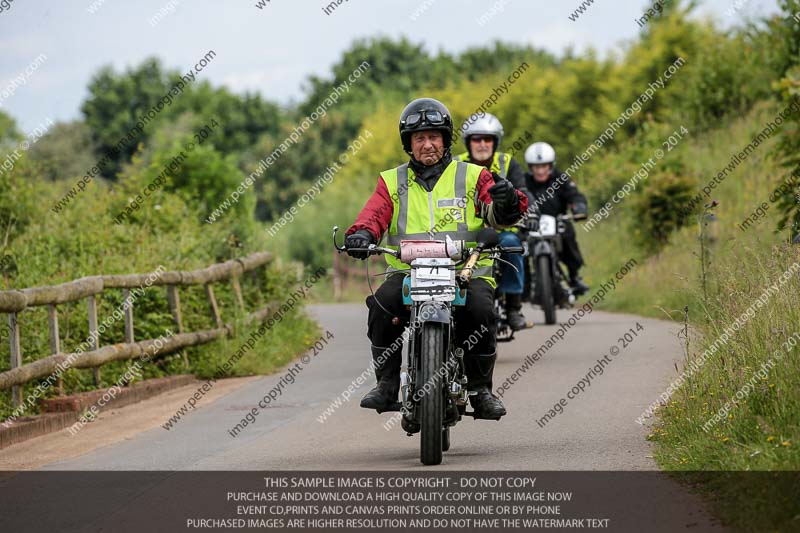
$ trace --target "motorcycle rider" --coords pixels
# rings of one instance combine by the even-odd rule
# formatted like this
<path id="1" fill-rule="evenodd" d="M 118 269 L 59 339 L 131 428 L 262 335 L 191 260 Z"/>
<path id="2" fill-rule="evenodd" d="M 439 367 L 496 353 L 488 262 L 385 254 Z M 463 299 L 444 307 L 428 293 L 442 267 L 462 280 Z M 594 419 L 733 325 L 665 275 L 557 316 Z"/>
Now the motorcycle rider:
<path id="1" fill-rule="evenodd" d="M 408 162 L 380 173 L 376 189 L 346 233 L 345 244 L 349 255 L 361 259 L 367 259 L 366 252 L 355 250 L 377 243 L 387 234 L 387 246 L 397 248 L 401 239 L 444 239 L 447 234 L 455 240 L 464 240 L 467 246 L 474 245 L 477 233 L 485 224 L 500 229 L 516 223 L 527 210 L 529 200 L 506 180 L 495 181 L 489 170 L 469 163 L 453 161 L 451 154 L 453 127 L 451 114 L 441 102 L 430 98 L 420 98 L 409 103 L 400 115 L 399 130 L 404 151 L 411 156 Z M 470 349 L 465 349 L 464 360 L 469 390 L 476 392 L 469 397 L 477 418 L 498 419 L 507 413 L 503 403 L 491 393 L 492 376 L 496 358 L 496 328 L 493 309 L 495 283 L 491 272 L 493 260 L 484 258 L 478 262 L 468 289 L 467 304 L 454 310 L 458 326 L 455 342 L 465 348 L 464 339 L 476 332 L 484 332 Z M 410 313 L 402 301 L 402 284 L 409 267 L 393 257 L 386 255 L 388 267 L 385 280 L 375 294 L 367 297 L 368 315 L 368 332 L 378 385 L 365 395 L 360 406 L 382 412 L 397 402 L 402 344 L 396 341 L 402 334 Z"/>
<path id="2" fill-rule="evenodd" d="M 570 208 L 576 220 L 585 219 L 588 213 L 587 201 L 584 195 L 580 193 L 576 185 L 569 176 L 555 167 L 556 155 L 554 148 L 546 142 L 536 142 L 528 147 L 525 153 L 525 160 L 529 167 L 530 172 L 525 174 L 526 185 L 533 197 L 533 201 L 541 214 L 553 216 L 566 213 Z M 570 221 L 565 221 L 565 232 L 563 236 L 563 247 L 559 258 L 567 267 L 569 274 L 569 283 L 575 295 L 579 296 L 589 291 L 589 287 L 581 278 L 579 271 L 584 262 L 577 241 L 574 226 Z"/>
<path id="3" fill-rule="evenodd" d="M 524 173 L 521 166 L 508 154 L 498 151 L 504 132 L 502 124 L 494 115 L 487 113 L 473 121 L 467 120 L 461 127 L 463 141 L 468 151 L 453 157 L 457 160 L 470 162 L 486 168 L 502 179 L 508 179 L 515 188 L 529 197 L 529 205 L 533 205 L 532 199 L 526 188 Z M 512 264 L 500 263 L 501 278 L 497 291 L 505 294 L 505 305 L 508 322 L 511 329 L 517 331 L 530 327 L 522 313 L 522 296 L 524 288 L 524 257 L 520 254 L 502 254 L 500 258 Z M 510 230 L 500 232 L 499 241 L 503 247 L 521 247 L 522 243 L 518 233 Z"/>

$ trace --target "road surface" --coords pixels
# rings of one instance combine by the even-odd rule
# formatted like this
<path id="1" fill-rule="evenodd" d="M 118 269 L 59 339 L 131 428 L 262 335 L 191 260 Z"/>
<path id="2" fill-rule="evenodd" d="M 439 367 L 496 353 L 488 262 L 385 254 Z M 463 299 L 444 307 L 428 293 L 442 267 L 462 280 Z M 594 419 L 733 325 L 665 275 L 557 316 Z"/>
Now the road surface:
<path id="1" fill-rule="evenodd" d="M 423 467 L 418 461 L 418 437 L 407 437 L 397 424 L 388 431 L 382 426 L 395 415 L 359 409 L 358 400 L 373 384 L 372 376 L 347 402 L 321 422 L 322 413 L 370 364 L 366 335 L 366 308 L 361 304 L 314 305 L 309 310 L 334 337 L 282 390 L 282 394 L 234 438 L 229 432 L 285 376 L 286 372 L 244 381 L 231 392 L 189 413 L 169 430 L 150 422 L 149 428 L 80 456 L 39 465 L 44 470 L 453 470 L 581 470 L 638 471 L 657 470 L 646 435 L 648 430 L 634 421 L 664 389 L 682 358 L 677 324 L 627 315 L 595 312 L 582 318 L 566 335 L 518 379 L 503 396 L 509 414 L 498 422 L 466 419 L 451 430 L 452 446 L 439 467 Z M 642 488 L 658 497 L 665 532 L 693 526 L 695 531 L 722 531 L 713 525 L 699 500 L 665 477 Z M 495 372 L 495 387 L 520 367 L 524 360 L 555 332 L 558 326 L 543 326 L 543 315 L 529 308 L 525 312 L 538 325 L 519 334 L 513 343 L 499 343 L 499 359 Z M 622 349 L 577 397 L 569 399 L 564 410 L 541 427 L 537 422 L 589 372 L 613 345 Z M 24 452 L 17 446 L 8 449 L 7 459 L 20 452 L 34 457 L 47 440 L 78 438 L 64 436 L 44 437 L 27 442 Z M 621 336 L 642 326 L 627 348 L 621 348 Z M 186 398 L 175 397 L 160 412 L 174 412 Z M 102 431 L 102 420 L 98 424 L 83 431 Z M 134 405 L 120 410 L 120 416 L 138 408 Z M 560 320 L 572 314 L 561 310 Z"/>

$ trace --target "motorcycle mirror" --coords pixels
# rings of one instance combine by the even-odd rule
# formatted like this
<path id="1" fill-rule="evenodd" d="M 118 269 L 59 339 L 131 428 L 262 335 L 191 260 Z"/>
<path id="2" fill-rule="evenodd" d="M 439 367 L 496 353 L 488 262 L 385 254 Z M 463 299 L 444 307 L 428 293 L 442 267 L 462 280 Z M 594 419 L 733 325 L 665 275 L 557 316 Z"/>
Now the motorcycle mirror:
<path id="1" fill-rule="evenodd" d="M 496 230 L 491 228 L 484 228 L 478 232 L 477 239 L 477 247 L 481 249 L 492 248 L 499 244 L 499 239 L 498 234 Z"/>
<path id="2" fill-rule="evenodd" d="M 338 225 L 337 225 L 333 227 L 332 236 L 333 244 L 335 249 L 340 253 L 344 252 L 346 251 L 346 247 L 344 245 L 340 246 L 337 245 L 336 240 L 336 235 L 339 229 Z"/>

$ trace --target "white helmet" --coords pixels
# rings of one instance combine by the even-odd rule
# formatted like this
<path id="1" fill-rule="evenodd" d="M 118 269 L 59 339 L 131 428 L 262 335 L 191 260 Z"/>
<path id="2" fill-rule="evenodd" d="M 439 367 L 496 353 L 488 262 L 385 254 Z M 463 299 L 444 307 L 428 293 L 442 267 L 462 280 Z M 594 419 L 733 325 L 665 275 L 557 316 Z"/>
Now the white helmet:
<path id="1" fill-rule="evenodd" d="M 525 160 L 528 165 L 539 164 L 554 164 L 556 159 L 556 154 L 554 149 L 550 144 L 543 142 L 538 142 L 529 146 L 525 152 Z"/>
<path id="2" fill-rule="evenodd" d="M 486 113 L 484 117 L 478 119 L 471 123 L 468 119 L 462 126 L 462 140 L 469 151 L 469 137 L 472 135 L 491 135 L 495 137 L 495 144 L 494 149 L 498 150 L 504 134 L 504 130 L 502 125 L 498 118 L 492 114 Z"/>

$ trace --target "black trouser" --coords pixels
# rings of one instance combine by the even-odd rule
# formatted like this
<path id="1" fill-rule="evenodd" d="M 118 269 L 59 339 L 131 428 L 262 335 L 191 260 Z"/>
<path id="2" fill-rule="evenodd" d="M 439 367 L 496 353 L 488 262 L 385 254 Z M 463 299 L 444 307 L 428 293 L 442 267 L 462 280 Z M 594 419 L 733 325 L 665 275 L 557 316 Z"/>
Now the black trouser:
<path id="1" fill-rule="evenodd" d="M 456 346 L 465 350 L 465 357 L 494 354 L 496 350 L 496 326 L 494 312 L 494 288 L 485 280 L 477 278 L 471 281 L 468 287 L 466 305 L 453 307 L 456 321 Z M 383 348 L 391 346 L 397 338 L 401 336 L 410 317 L 410 311 L 403 303 L 401 294 L 404 273 L 390 275 L 373 295 L 367 296 L 366 303 L 369 309 L 368 322 L 368 336 L 373 346 Z M 404 321 L 397 325 L 392 324 L 392 317 L 400 317 Z M 477 343 L 469 344 L 465 340 L 472 335 L 473 340 L 478 337 Z M 375 298 L 391 314 L 390 316 L 376 303 Z M 473 377 L 468 375 L 471 381 Z"/>
<path id="2" fill-rule="evenodd" d="M 570 277 L 574 277 L 584 263 L 577 241 L 575 229 L 571 221 L 565 221 L 565 230 L 562 236 L 562 249 L 560 253 L 559 258 L 567 267 Z"/>

